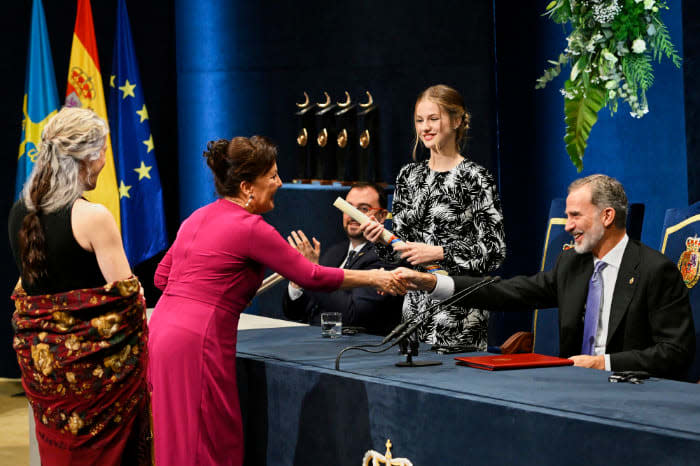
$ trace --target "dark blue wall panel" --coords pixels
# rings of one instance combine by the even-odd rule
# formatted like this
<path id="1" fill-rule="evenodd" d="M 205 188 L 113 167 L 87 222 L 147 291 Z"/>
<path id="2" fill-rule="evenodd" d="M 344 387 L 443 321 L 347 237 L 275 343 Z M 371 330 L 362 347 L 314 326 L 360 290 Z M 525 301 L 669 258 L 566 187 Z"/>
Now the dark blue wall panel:
<path id="1" fill-rule="evenodd" d="M 372 93 L 380 111 L 381 180 L 392 182 L 401 166 L 409 161 L 413 138 L 413 107 L 417 94 L 427 86 L 441 82 L 454 86 L 462 92 L 474 119 L 467 155 L 496 173 L 493 37 L 492 3 L 480 0 L 446 2 L 438 8 L 428 8 L 417 2 L 326 1 L 286 2 L 209 1 L 181 0 L 177 2 L 177 52 L 180 152 L 181 218 L 213 198 L 211 179 L 201 154 L 208 139 L 240 135 L 265 134 L 280 144 L 279 169 L 284 182 L 294 177 L 295 124 L 292 116 L 304 90 L 317 102 L 327 90 L 336 101 L 342 99 L 346 89 L 357 102 L 367 89 Z"/>
<path id="2" fill-rule="evenodd" d="M 665 210 L 669 208 L 687 205 L 688 185 L 686 155 L 683 80 L 683 70 L 675 68 L 668 60 L 655 65 L 655 84 L 648 94 L 650 112 L 642 119 L 631 118 L 626 104 L 620 106 L 614 118 L 605 109 L 600 112 L 598 122 L 592 131 L 584 160 L 584 171 L 579 175 L 568 159 L 562 139 L 564 132 L 563 99 L 559 92 L 564 80 L 562 75 L 546 89 L 537 92 L 538 99 L 533 114 L 538 124 L 535 139 L 537 155 L 535 159 L 540 175 L 532 181 L 540 193 L 540 201 L 547 205 L 548 199 L 565 195 L 567 185 L 577 177 L 595 173 L 604 173 L 619 179 L 625 186 L 630 202 L 642 202 L 647 205 L 641 241 L 658 249 Z M 539 29 L 539 62 L 544 67 L 546 58 L 555 58 L 565 46 L 563 28 L 542 17 Z M 680 0 L 668 1 L 670 9 L 662 16 L 676 45 L 682 55 L 682 13 Z"/>
<path id="3" fill-rule="evenodd" d="M 683 48 L 684 54 L 683 58 L 685 102 L 686 135 L 687 149 L 688 186 L 688 203 L 690 204 L 700 201 L 700 134 L 698 130 L 700 123 L 700 2 L 685 0 L 683 4 Z"/>

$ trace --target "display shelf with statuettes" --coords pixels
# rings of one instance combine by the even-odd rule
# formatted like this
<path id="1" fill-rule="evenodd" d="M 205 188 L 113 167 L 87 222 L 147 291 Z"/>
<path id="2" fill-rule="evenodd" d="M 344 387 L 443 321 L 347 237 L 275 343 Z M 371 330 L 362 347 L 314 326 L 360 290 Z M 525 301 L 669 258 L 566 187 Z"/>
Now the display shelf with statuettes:
<path id="1" fill-rule="evenodd" d="M 367 102 L 355 104 L 346 90 L 344 100 L 334 103 L 328 93 L 323 91 L 323 101 L 312 103 L 308 94 L 304 92 L 304 101 L 295 104 L 298 108 L 294 115 L 296 123 L 296 167 L 294 183 L 299 184 L 337 185 L 350 186 L 356 181 L 376 181 L 380 179 L 379 160 L 379 113 L 370 91 L 366 92 Z"/>

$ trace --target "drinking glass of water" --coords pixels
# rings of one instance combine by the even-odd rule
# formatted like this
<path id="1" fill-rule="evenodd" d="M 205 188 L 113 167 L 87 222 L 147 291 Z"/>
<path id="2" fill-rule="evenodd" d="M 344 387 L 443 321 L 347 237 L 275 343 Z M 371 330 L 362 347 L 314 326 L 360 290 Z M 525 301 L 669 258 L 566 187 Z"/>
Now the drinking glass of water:
<path id="1" fill-rule="evenodd" d="M 342 333 L 342 314 L 338 312 L 331 312 L 327 313 L 321 313 L 321 327 L 322 331 L 321 333 L 322 337 L 329 338 L 337 338 L 341 337 Z"/>

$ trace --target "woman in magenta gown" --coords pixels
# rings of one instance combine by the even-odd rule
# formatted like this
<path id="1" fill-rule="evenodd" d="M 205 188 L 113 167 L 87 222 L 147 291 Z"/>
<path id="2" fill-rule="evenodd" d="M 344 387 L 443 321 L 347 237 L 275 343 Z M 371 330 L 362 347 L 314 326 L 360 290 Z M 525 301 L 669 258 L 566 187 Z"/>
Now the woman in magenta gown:
<path id="1" fill-rule="evenodd" d="M 274 194 L 282 184 L 276 168 L 276 147 L 263 136 L 210 142 L 204 155 L 213 172 L 217 191 L 222 198 L 199 209 L 183 222 L 174 243 L 158 266 L 154 284 L 164 291 L 150 321 L 149 352 L 156 465 L 239 465 L 243 464 L 243 435 L 236 376 L 236 345 L 239 316 L 254 296 L 267 267 L 308 289 L 332 291 L 341 287 L 370 286 L 389 293 L 405 292 L 401 283 L 390 271 L 359 271 L 330 268 L 312 264 L 293 248 L 259 215 L 274 208 Z"/>

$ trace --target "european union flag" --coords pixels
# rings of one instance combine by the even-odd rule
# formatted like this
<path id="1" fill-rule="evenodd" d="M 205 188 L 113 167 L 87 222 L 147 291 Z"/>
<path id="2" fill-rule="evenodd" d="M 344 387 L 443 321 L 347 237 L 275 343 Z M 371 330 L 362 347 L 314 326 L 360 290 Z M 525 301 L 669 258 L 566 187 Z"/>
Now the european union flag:
<path id="1" fill-rule="evenodd" d="M 113 56 L 112 76 L 110 76 L 109 119 L 119 192 L 121 216 L 121 226 L 126 255 L 132 267 L 149 258 L 167 247 L 167 240 L 161 186 L 156 163 L 153 140 L 150 129 L 148 112 L 146 107 L 133 45 L 127 11 L 124 0 L 118 0 L 116 34 Z"/>
<path id="2" fill-rule="evenodd" d="M 19 195 L 23 186 L 33 168 L 41 139 L 41 132 L 48 121 L 58 110 L 59 104 L 54 71 L 44 12 L 41 0 L 34 0 L 32 9 L 32 13 L 23 105 L 22 135 L 19 150 L 15 192 L 15 200 Z"/>

